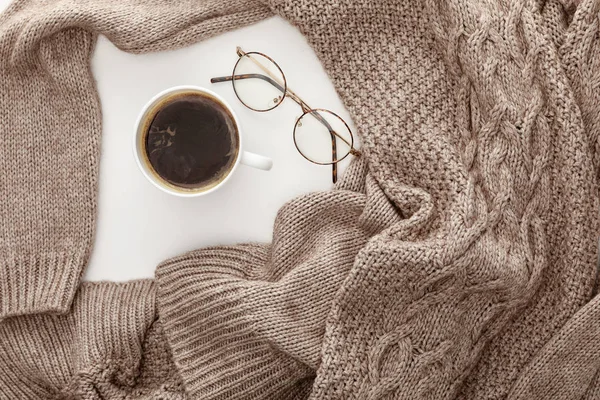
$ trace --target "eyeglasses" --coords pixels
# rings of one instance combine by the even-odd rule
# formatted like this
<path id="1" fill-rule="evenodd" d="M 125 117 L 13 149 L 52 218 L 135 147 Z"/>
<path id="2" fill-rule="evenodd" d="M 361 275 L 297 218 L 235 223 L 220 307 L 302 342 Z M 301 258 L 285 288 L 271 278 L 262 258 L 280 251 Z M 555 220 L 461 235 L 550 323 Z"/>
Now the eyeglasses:
<path id="1" fill-rule="evenodd" d="M 335 184 L 337 180 L 337 164 L 351 154 L 358 157 L 361 153 L 354 147 L 354 137 L 347 123 L 339 116 L 331 111 L 324 109 L 313 109 L 287 86 L 285 75 L 277 63 L 272 59 L 264 54 L 256 52 L 245 52 L 238 46 L 236 51 L 239 58 L 236 63 L 231 76 L 211 78 L 211 83 L 215 83 L 231 81 L 235 94 L 242 104 L 253 111 L 264 112 L 272 110 L 281 104 L 287 96 L 300 105 L 303 113 L 295 122 L 293 133 L 294 144 L 300 154 L 310 162 L 321 165 L 332 165 L 332 179 Z"/>

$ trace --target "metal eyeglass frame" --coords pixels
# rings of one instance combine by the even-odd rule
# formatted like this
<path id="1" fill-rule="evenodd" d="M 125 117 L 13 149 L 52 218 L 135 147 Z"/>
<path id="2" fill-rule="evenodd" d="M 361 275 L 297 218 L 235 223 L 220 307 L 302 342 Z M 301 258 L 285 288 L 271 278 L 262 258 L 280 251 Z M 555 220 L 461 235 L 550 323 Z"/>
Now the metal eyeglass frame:
<path id="1" fill-rule="evenodd" d="M 284 98 L 288 97 L 295 101 L 301 108 L 303 113 L 296 121 L 293 132 L 294 144 L 299 153 L 307 160 L 315 164 L 324 165 L 332 165 L 332 179 L 334 184 L 337 180 L 337 163 L 343 160 L 350 154 L 358 157 L 362 154 L 358 150 L 354 148 L 354 135 L 346 122 L 338 115 L 329 110 L 323 109 L 313 109 L 287 86 L 287 81 L 283 72 L 277 63 L 271 58 L 263 53 L 255 52 L 244 52 L 238 45 L 236 52 L 239 58 L 235 65 L 231 76 L 217 77 L 211 79 L 211 83 L 215 83 L 231 81 L 236 96 L 244 106 L 254 111 L 260 112 L 264 112 L 272 110 L 281 104 Z M 296 138 L 296 129 L 303 117 L 310 114 L 327 128 L 331 136 L 332 150 L 332 162 L 318 162 L 307 157 L 299 148 Z M 262 110 L 256 109 L 245 103 L 237 92 L 234 81 L 244 79 L 260 79 L 267 82 L 279 90 L 283 95 L 283 97 L 279 97 L 271 108 Z M 344 123 L 350 135 L 350 142 L 336 132 L 324 117 L 318 111 L 330 113 Z M 256 74 L 234 74 L 239 64 L 243 57 L 247 57 L 262 70 L 268 75 Z M 264 57 L 274 64 L 279 71 L 283 80 L 283 82 L 252 56 L 254 54 Z M 350 149 L 348 153 L 338 160 L 337 155 L 337 147 L 336 138 L 340 139 L 348 145 Z"/>

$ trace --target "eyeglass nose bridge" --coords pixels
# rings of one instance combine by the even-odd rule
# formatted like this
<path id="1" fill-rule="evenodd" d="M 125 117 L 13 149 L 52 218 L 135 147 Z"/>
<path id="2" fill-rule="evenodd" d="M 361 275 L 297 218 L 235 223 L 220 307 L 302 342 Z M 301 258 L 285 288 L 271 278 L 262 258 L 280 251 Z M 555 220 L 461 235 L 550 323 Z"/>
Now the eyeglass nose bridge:
<path id="1" fill-rule="evenodd" d="M 311 109 L 303 100 L 299 98 L 296 94 L 289 90 L 286 90 L 285 96 L 290 98 L 296 102 L 298 104 L 299 104 L 302 109 L 303 113 L 307 113 L 312 110 Z"/>
<path id="2" fill-rule="evenodd" d="M 360 158 L 361 152 L 353 147 L 353 136 L 351 131 L 344 120 L 335 114 L 346 126 L 350 135 L 350 142 L 336 133 L 336 131 L 319 115 L 318 110 L 332 112 L 327 110 L 313 109 L 306 103 L 288 87 L 283 72 L 276 62 L 269 57 L 261 53 L 253 52 L 247 53 L 238 46 L 235 53 L 241 58 L 253 54 L 258 54 L 264 57 L 273 63 L 277 68 L 281 74 L 283 79 L 283 85 L 279 85 L 276 78 L 265 68 L 258 64 L 266 74 L 259 76 L 256 74 L 236 75 L 236 70 L 239 60 L 235 67 L 232 76 L 228 77 L 212 78 L 211 83 L 230 81 L 233 83 L 236 78 L 253 78 L 258 77 L 270 83 L 282 92 L 283 96 L 279 95 L 270 101 L 276 103 L 276 105 L 265 110 L 252 108 L 242 100 L 236 91 L 237 98 L 247 107 L 255 111 L 267 111 L 271 110 L 283 102 L 283 98 L 289 97 L 301 107 L 303 115 L 298 118 L 296 125 L 299 126 L 300 120 L 304 115 L 314 111 L 317 119 L 321 121 L 327 128 L 332 138 L 332 152 L 333 162 L 331 162 L 333 182 L 335 183 L 337 179 L 337 162 L 338 162 L 336 150 L 336 136 L 350 147 L 349 153 Z M 321 164 L 307 157 L 301 153 L 308 160 L 314 163 Z"/>

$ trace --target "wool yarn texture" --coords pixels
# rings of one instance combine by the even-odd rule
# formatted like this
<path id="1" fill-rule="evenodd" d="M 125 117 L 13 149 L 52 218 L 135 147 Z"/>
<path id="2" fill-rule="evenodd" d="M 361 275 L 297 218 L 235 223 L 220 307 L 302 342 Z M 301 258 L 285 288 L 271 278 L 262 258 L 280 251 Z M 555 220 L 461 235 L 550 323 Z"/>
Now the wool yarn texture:
<path id="1" fill-rule="evenodd" d="M 451 400 L 594 399 L 600 396 L 599 310 L 595 291 L 599 220 L 598 184 L 600 153 L 600 0 L 489 0 L 358 1 L 354 0 L 178 0 L 173 2 L 116 0 L 16 0 L 0 17 L 0 339 L 0 399 L 444 399 Z M 276 217 L 272 242 L 201 249 L 161 263 L 153 281 L 79 284 L 93 244 L 102 112 L 89 64 L 97 35 L 103 34 L 122 50 L 139 53 L 176 48 L 274 16 L 286 19 L 304 35 L 321 61 L 357 127 L 364 157 L 354 160 L 333 190 L 304 195 L 283 206 Z"/>

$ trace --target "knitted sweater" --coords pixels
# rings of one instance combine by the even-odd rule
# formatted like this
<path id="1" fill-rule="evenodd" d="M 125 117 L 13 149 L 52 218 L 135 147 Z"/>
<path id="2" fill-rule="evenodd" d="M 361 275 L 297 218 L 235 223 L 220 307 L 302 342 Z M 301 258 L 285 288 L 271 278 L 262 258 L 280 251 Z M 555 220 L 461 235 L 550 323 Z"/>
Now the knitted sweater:
<path id="1" fill-rule="evenodd" d="M 600 349 L 594 339 L 600 316 L 593 294 L 597 255 L 600 79 L 599 0 L 567 1 L 373 0 L 176 1 L 172 3 L 120 1 L 18 0 L 0 18 L 0 202 L 0 317 L 0 399 L 74 398 L 331 399 L 594 399 L 600 392 Z M 93 238 L 101 111 L 88 65 L 95 37 L 100 32 L 126 51 L 142 52 L 177 47 L 276 13 L 297 26 L 315 49 L 358 128 L 366 160 L 356 160 L 334 190 L 300 197 L 280 209 L 270 245 L 243 245 L 200 250 L 165 262 L 157 269 L 156 282 L 86 284 L 76 293 Z"/>

